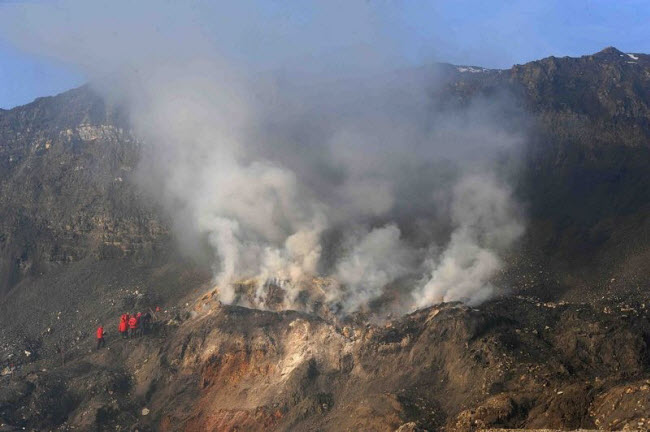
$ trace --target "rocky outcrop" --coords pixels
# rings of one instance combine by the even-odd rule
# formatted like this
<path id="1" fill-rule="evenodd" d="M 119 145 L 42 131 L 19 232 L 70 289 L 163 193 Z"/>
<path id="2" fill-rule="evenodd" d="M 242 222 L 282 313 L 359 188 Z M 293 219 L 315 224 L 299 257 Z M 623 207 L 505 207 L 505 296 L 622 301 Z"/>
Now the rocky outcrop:
<path id="1" fill-rule="evenodd" d="M 647 284 L 650 280 L 640 263 L 647 259 L 650 224 L 646 216 L 650 210 L 650 176 L 647 169 L 650 162 L 650 58 L 647 54 L 625 53 L 611 47 L 597 53 L 580 57 L 550 57 L 499 71 L 489 70 L 473 73 L 459 73 L 452 67 L 447 73 L 447 84 L 438 93 L 438 99 L 447 104 L 469 104 L 477 97 L 507 99 L 513 112 L 502 112 L 505 120 L 528 127 L 528 143 L 518 182 L 518 197 L 526 205 L 529 217 L 524 245 L 525 254 L 549 270 L 560 273 L 555 287 L 543 286 L 533 292 L 537 295 L 567 293 L 567 298 L 580 299 L 588 290 L 596 298 L 609 290 L 601 281 L 613 278 L 620 282 L 616 288 L 622 290 L 628 285 Z"/>
<path id="2" fill-rule="evenodd" d="M 645 312 L 621 325 L 620 315 L 608 316 L 588 305 L 566 304 L 552 309 L 529 299 L 502 299 L 475 310 L 455 303 L 426 309 L 382 325 L 359 325 L 326 321 L 294 312 L 274 313 L 231 307 L 198 308 L 203 311 L 183 324 L 166 345 L 158 361 L 161 369 L 151 384 L 165 382 L 170 389 L 182 388 L 188 399 L 177 397 L 177 391 L 151 393 L 152 418 L 172 430 L 233 430 L 238 424 L 241 430 L 394 430 L 410 422 L 421 429 L 472 430 L 499 427 L 538 427 L 568 429 L 601 426 L 609 419 L 608 428 L 639 422 L 650 407 L 642 396 L 649 375 L 646 339 L 650 329 Z M 627 396 L 629 403 L 618 402 Z"/>
<path id="3" fill-rule="evenodd" d="M 38 276 L 64 264 L 79 261 L 87 257 L 98 259 L 112 258 L 141 253 L 150 254 L 158 241 L 167 235 L 167 231 L 152 207 L 133 185 L 133 172 L 138 160 L 139 145 L 128 130 L 118 108 L 108 106 L 86 86 L 55 97 L 40 99 L 29 105 L 0 113 L 0 295 L 27 277 Z"/>
<path id="4" fill-rule="evenodd" d="M 297 312 L 271 312 L 221 305 L 210 296 L 202 296 L 162 320 L 165 330 L 137 340 L 110 339 L 106 350 L 76 356 L 65 367 L 44 356 L 5 377 L 0 398 L 0 414 L 7 424 L 39 428 L 96 427 L 107 431 L 137 425 L 140 430 L 187 431 L 222 430 L 333 430 L 431 430 L 470 431 L 497 428 L 546 428 L 569 430 L 581 428 L 619 428 L 645 425 L 650 407 L 650 374 L 647 341 L 650 330 L 648 310 L 633 316 L 619 309 L 606 313 L 591 305 L 567 303 L 550 307 L 533 299 L 511 297 L 491 302 L 476 309 L 457 304 L 442 304 L 381 324 L 360 324 L 325 320 Z M 49 417 L 44 418 L 38 408 L 46 406 Z M 56 386 L 66 381 L 65 389 Z"/>

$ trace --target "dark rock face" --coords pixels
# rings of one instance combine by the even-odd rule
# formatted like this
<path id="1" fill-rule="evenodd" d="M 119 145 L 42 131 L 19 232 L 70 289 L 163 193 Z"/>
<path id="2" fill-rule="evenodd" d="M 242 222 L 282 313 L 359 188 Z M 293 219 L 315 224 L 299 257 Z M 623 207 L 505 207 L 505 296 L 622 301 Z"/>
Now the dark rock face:
<path id="1" fill-rule="evenodd" d="M 650 159 L 650 56 L 643 54 L 625 54 L 612 47 L 598 53 L 578 58 L 548 58 L 513 67 L 509 70 L 451 74 L 446 90 L 455 103 L 464 103 L 477 95 L 491 95 L 505 92 L 514 96 L 513 100 L 531 114 L 531 131 L 518 191 L 521 198 L 528 206 L 529 223 L 526 246 L 529 251 L 541 251 L 543 265 L 559 269 L 573 285 L 579 280 L 581 295 L 588 284 L 591 291 L 600 291 L 599 281 L 609 275 L 633 284 L 649 281 L 645 272 L 636 271 L 638 264 L 647 258 L 650 223 L 646 216 L 650 208 L 650 174 L 647 169 Z"/>
<path id="2" fill-rule="evenodd" d="M 511 68 L 509 79 L 523 97 L 529 110 L 535 114 L 537 124 L 531 136 L 532 140 L 521 193 L 529 199 L 532 224 L 530 232 L 531 246 L 542 248 L 545 254 L 576 269 L 581 268 L 596 276 L 590 283 L 610 273 L 631 282 L 644 276 L 631 268 L 647 254 L 647 238 L 650 228 L 647 217 L 650 200 L 650 176 L 647 169 L 650 160 L 650 56 L 625 54 L 613 48 L 608 48 L 594 55 L 577 58 L 550 58 Z"/>
<path id="3" fill-rule="evenodd" d="M 442 304 L 381 324 L 366 324 L 362 318 L 346 321 L 291 312 L 268 312 L 220 305 L 209 291 L 210 273 L 175 254 L 163 218 L 134 185 L 133 173 L 139 159 L 139 143 L 132 137 L 122 109 L 109 105 L 85 87 L 0 113 L 0 428 L 107 430 L 288 430 L 467 431 L 485 428 L 648 428 L 650 407 L 650 327 L 647 262 L 650 250 L 650 56 L 609 49 L 579 58 L 548 58 L 502 71 L 445 66 L 446 84 L 439 90 L 440 104 L 466 104 L 476 97 L 506 94 L 530 115 L 530 142 L 518 177 L 517 192 L 527 206 L 530 227 L 502 280 L 514 293 L 472 309 L 458 304 Z M 158 313 L 155 333 L 144 338 L 125 341 L 116 337 L 117 315 L 161 304 L 166 312 Z M 101 323 L 107 331 L 108 348 L 95 353 L 93 331 Z"/>
<path id="4" fill-rule="evenodd" d="M 120 257 L 148 249 L 167 232 L 142 197 L 138 196 L 130 181 L 138 156 L 138 146 L 125 127 L 118 111 L 109 107 L 88 88 L 84 87 L 53 98 L 42 98 L 29 105 L 0 113 L 0 295 L 27 276 L 37 276 L 57 266 L 93 256 L 99 259 Z"/>

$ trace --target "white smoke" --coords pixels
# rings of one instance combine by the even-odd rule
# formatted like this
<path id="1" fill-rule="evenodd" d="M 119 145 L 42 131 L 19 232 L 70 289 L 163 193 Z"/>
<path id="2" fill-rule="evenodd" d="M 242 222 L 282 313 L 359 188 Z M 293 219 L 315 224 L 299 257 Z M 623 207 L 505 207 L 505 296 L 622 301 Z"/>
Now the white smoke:
<path id="1" fill-rule="evenodd" d="M 493 173 L 495 155 L 520 145 L 523 134 L 503 121 L 509 106 L 503 99 L 478 99 L 460 108 L 441 108 L 433 95 L 442 83 L 434 67 L 397 73 L 394 58 L 367 2 L 308 3 L 317 18 L 309 28 L 279 19 L 248 14 L 246 6 L 187 8 L 170 3 L 113 1 L 110 8 L 74 1 L 62 1 L 55 7 L 45 4 L 16 5 L 4 19 L 9 36 L 27 49 L 81 66 L 107 98 L 127 105 L 135 134 L 145 143 L 136 181 L 171 214 L 177 235 L 192 247 L 205 238 L 214 253 L 214 279 L 224 303 L 240 302 L 255 307 L 269 307 L 267 291 L 269 280 L 285 288 L 282 308 L 308 308 L 302 294 L 346 313 L 367 308 L 402 280 L 423 280 L 407 288 L 407 303 L 420 308 L 440 301 L 461 300 L 476 304 L 494 295 L 492 280 L 503 266 L 502 256 L 521 234 L 524 228 L 509 190 Z M 239 52 L 255 33 L 270 48 L 259 58 Z M 243 297 L 234 282 L 252 278 L 257 281 L 254 294 Z M 311 292 L 317 276 L 332 276 L 322 292 Z"/>
<path id="2" fill-rule="evenodd" d="M 448 245 L 440 257 L 431 257 L 428 261 L 430 276 L 423 286 L 413 292 L 416 307 L 423 307 L 440 302 L 457 301 L 464 301 L 470 304 L 478 304 L 491 297 L 496 289 L 491 284 L 493 277 L 504 267 L 499 253 L 506 251 L 521 235 L 524 229 L 513 201 L 507 188 L 499 184 L 491 177 L 482 175 L 463 178 L 454 189 L 451 213 L 453 223 L 455 227 Z"/>
<path id="3" fill-rule="evenodd" d="M 342 302 L 344 312 L 351 312 L 368 305 L 371 301 L 380 297 L 387 285 L 412 272 L 416 261 L 415 251 L 400 238 L 401 234 L 399 228 L 393 224 L 371 230 L 363 235 L 353 235 L 349 240 L 351 250 L 342 257 L 335 268 L 335 278 L 350 289 L 346 292 L 335 293 L 341 298 L 331 299 Z"/>

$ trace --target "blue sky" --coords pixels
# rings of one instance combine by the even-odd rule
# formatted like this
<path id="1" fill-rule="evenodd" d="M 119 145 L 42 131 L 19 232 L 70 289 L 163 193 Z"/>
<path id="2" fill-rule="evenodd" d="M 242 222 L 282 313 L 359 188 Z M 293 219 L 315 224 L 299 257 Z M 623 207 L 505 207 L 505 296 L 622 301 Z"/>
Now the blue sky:
<path id="1" fill-rule="evenodd" d="M 292 50 L 292 40 L 302 39 L 305 46 L 313 45 L 316 52 L 335 52 L 356 44 L 390 44 L 392 50 L 399 53 L 399 62 L 410 66 L 437 61 L 502 68 L 548 56 L 577 56 L 595 52 L 607 46 L 614 46 L 626 52 L 650 52 L 650 2 L 645 0 L 563 0 L 505 0 L 501 1 L 467 0 L 366 0 L 362 2 L 366 21 L 358 32 L 355 26 L 356 15 L 342 8 L 337 13 L 346 14 L 338 17 L 329 9 L 329 16 L 318 25 L 312 25 L 321 9 L 312 6 L 318 2 L 295 2 L 293 7 L 275 0 L 253 0 L 249 4 L 257 8 L 257 20 L 269 18 L 272 23 L 263 30 L 273 36 L 276 46 L 272 52 L 283 49 Z M 55 94 L 82 84 L 87 75 L 83 68 L 66 60 L 66 56 L 48 56 L 46 50 L 31 50 L 22 46 L 19 38 L 6 36 L 0 29 L 0 108 L 8 108 L 29 102 L 37 97 Z M 244 37 L 233 38 L 229 47 L 243 57 L 257 58 L 264 55 L 265 46 L 258 41 L 264 37 L 252 33 Z M 0 0 L 0 26 L 16 9 L 22 7 L 21 1 Z M 227 15 L 231 13 L 242 19 L 242 12 L 224 2 L 219 6 L 218 13 Z M 27 5 L 47 4 L 48 0 L 30 0 Z M 163 23 L 170 26 L 169 15 Z M 197 0 L 196 4 L 205 6 L 205 2 Z"/>
<path id="2" fill-rule="evenodd" d="M 0 40 L 0 107 L 5 109 L 30 102 L 37 97 L 56 94 L 71 88 L 79 86 L 85 82 L 84 75 L 73 67 L 45 58 L 22 52 L 10 44 Z"/>

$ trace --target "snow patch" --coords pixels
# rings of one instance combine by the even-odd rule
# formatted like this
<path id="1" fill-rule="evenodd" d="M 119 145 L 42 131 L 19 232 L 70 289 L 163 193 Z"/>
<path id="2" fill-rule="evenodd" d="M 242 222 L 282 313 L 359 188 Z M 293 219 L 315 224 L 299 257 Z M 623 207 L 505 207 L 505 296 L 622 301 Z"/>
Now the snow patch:
<path id="1" fill-rule="evenodd" d="M 627 56 L 633 59 L 634 60 L 639 60 L 639 57 L 634 55 L 635 54 L 627 53 Z"/>
<path id="2" fill-rule="evenodd" d="M 479 73 L 489 71 L 487 70 L 489 69 L 470 66 L 460 66 L 456 67 L 457 71 L 463 73 L 467 72 L 472 73 Z"/>

